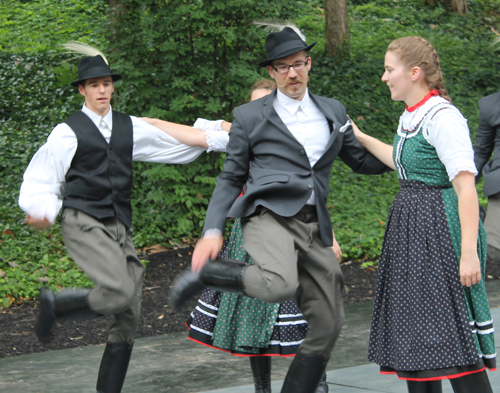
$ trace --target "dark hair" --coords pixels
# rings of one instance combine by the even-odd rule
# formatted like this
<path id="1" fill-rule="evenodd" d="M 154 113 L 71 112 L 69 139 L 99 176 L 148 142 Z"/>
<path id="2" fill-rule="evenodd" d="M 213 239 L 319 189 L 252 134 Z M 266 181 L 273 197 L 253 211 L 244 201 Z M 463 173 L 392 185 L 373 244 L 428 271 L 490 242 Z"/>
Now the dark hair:
<path id="1" fill-rule="evenodd" d="M 410 69 L 417 66 L 423 71 L 424 79 L 430 89 L 436 89 L 440 96 L 451 102 L 451 100 L 444 85 L 439 59 L 436 51 L 428 41 L 418 36 L 410 36 L 397 39 L 391 42 L 387 48 L 387 52 L 391 51 L 398 55 L 400 60 L 407 69 Z"/>

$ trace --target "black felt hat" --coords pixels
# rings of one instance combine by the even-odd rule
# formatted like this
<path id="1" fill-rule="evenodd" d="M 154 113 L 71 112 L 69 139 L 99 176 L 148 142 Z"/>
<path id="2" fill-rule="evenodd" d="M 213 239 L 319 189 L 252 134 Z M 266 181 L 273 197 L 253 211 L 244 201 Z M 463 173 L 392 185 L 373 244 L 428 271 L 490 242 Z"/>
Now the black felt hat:
<path id="1" fill-rule="evenodd" d="M 269 34 L 266 38 L 265 45 L 266 52 L 268 59 L 265 60 L 258 63 L 258 65 L 264 67 L 271 64 L 275 60 L 283 58 L 305 50 L 308 51 L 315 46 L 316 42 L 312 43 L 311 45 L 307 45 L 293 29 L 289 27 L 285 27 L 282 31 Z"/>
<path id="2" fill-rule="evenodd" d="M 97 78 L 101 77 L 110 76 L 112 77 L 113 81 L 118 81 L 123 77 L 119 74 L 113 73 L 109 66 L 103 58 L 102 56 L 98 55 L 96 56 L 87 56 L 83 58 L 80 62 L 78 66 L 78 80 L 71 83 L 71 85 L 76 87 L 81 84 L 86 80 L 93 78 Z"/>

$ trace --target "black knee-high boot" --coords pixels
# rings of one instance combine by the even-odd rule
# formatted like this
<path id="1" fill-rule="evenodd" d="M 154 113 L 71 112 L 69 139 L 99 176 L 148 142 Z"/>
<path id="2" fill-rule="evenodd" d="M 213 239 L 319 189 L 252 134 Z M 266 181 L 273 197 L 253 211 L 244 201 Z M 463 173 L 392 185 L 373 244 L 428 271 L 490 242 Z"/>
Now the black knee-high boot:
<path id="1" fill-rule="evenodd" d="M 255 393 L 271 393 L 271 358 L 267 356 L 254 356 L 250 358 L 250 362 L 254 381 L 255 387 Z"/>
<path id="2" fill-rule="evenodd" d="M 39 340 L 43 341 L 47 340 L 51 329 L 54 323 L 57 319 L 64 318 L 76 319 L 81 318 L 90 318 L 98 315 L 90 308 L 88 301 L 88 296 L 91 290 L 86 288 L 64 289 L 55 293 L 43 287 L 39 301 L 39 317 L 35 329 L 36 334 Z"/>
<path id="3" fill-rule="evenodd" d="M 486 371 L 475 373 L 467 375 L 466 376 L 450 380 L 454 393 L 493 393 Z"/>
<path id="4" fill-rule="evenodd" d="M 243 294 L 243 276 L 246 269 L 246 264 L 240 261 L 223 258 L 218 258 L 215 260 L 209 260 L 198 274 L 190 271 L 184 273 L 177 277 L 172 286 L 170 293 L 170 302 L 174 310 L 179 310 L 183 302 L 187 300 L 203 289 L 207 287 L 224 292 L 229 292 Z"/>
<path id="5" fill-rule="evenodd" d="M 100 366 L 96 388 L 98 393 L 120 393 L 122 389 L 128 368 L 132 351 L 133 345 L 125 342 L 120 342 L 114 343 L 108 342 L 104 351 Z"/>
<path id="6" fill-rule="evenodd" d="M 321 379 L 325 371 L 328 360 L 318 356 L 313 356 L 303 355 L 299 353 L 295 357 L 289 369 L 282 387 L 281 393 L 315 393 L 319 385 Z"/>
<path id="7" fill-rule="evenodd" d="M 407 381 L 408 391 L 410 393 L 442 393 L 442 384 L 440 380 L 436 381 Z"/>
<path id="8" fill-rule="evenodd" d="M 329 389 L 327 383 L 327 379 L 326 372 L 324 372 L 317 389 L 315 393 L 328 393 Z"/>

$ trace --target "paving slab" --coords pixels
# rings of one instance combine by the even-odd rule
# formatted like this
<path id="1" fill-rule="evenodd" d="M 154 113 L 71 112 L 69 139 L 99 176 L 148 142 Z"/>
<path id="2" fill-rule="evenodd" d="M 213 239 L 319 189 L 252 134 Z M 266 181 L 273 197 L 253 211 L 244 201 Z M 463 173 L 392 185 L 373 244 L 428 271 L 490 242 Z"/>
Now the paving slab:
<path id="1" fill-rule="evenodd" d="M 254 393 L 248 359 L 229 355 L 221 351 L 206 347 L 186 339 L 186 333 L 172 334 L 138 339 L 135 345 L 130 368 L 122 393 L 188 393 Z M 0 392 L 45 393 L 79 392 L 94 393 L 98 369 L 104 346 L 100 345 L 11 357 L 0 359 Z M 332 393 L 388 392 L 386 393 L 406 392 L 406 384 L 394 376 L 381 376 L 376 365 L 367 363 L 366 359 L 372 304 L 363 303 L 346 307 L 346 321 L 328 366 L 327 379 Z M 292 358 L 273 358 L 273 392 L 279 392 Z M 493 319 L 500 322 L 500 281 L 489 281 L 487 287 L 491 306 Z M 500 371 L 488 373 L 495 393 L 500 393 Z M 497 352 L 500 353 L 500 328 L 497 322 L 496 340 Z M 447 381 L 442 384 L 444 393 L 453 392 Z"/>

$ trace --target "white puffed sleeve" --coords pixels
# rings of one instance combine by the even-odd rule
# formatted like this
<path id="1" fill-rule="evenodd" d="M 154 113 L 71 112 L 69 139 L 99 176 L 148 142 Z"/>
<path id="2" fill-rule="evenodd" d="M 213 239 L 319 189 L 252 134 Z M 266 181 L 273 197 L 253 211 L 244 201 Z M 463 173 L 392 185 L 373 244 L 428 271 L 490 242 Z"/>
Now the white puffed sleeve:
<path id="1" fill-rule="evenodd" d="M 451 181 L 462 171 L 472 172 L 475 176 L 478 173 L 474 163 L 474 154 L 467 121 L 455 107 L 443 109 L 436 113 L 427 125 L 427 133 L 426 138 L 436 149 L 438 156 L 445 166 L 450 180 Z"/>
<path id="2" fill-rule="evenodd" d="M 77 139 L 75 134 L 67 124 L 63 123 L 57 125 L 49 136 L 46 143 L 38 150 L 31 160 L 29 165 L 24 174 L 19 197 L 19 205 L 21 209 L 35 219 L 41 219 L 45 218 L 53 224 L 58 213 L 62 205 L 62 195 L 64 187 L 66 174 L 69 169 L 77 148 Z"/>
<path id="3" fill-rule="evenodd" d="M 197 118 L 197 119 L 194 124 L 193 127 L 204 131 L 223 131 L 222 128 L 222 124 L 225 120 L 215 120 L 213 121 L 201 118 Z"/>
<path id="4" fill-rule="evenodd" d="M 212 151 L 221 152 L 225 152 L 227 144 L 229 140 L 229 133 L 225 131 L 205 131 L 206 140 L 209 147 L 207 150 L 208 152 Z"/>
<path id="5" fill-rule="evenodd" d="M 218 120 L 212 121 L 201 118 L 198 118 L 194 124 L 193 127 L 204 131 L 208 147 L 207 151 L 226 152 L 226 146 L 229 140 L 229 133 L 222 129 L 222 124 L 224 120 Z"/>

